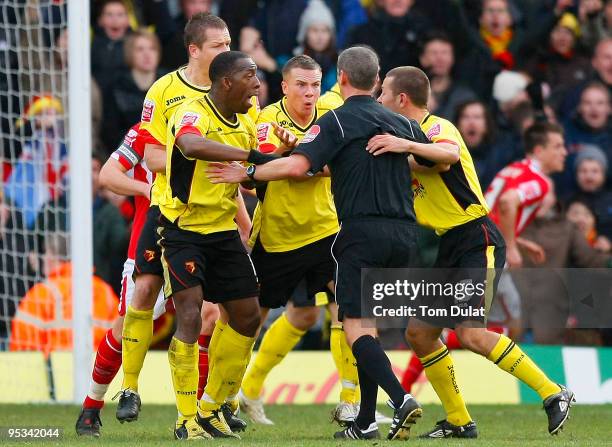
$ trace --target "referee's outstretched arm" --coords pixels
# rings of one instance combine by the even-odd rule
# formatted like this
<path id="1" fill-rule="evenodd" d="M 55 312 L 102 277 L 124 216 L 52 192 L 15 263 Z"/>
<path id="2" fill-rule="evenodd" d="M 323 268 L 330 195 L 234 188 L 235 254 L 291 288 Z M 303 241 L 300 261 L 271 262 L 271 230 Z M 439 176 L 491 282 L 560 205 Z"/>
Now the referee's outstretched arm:
<path id="1" fill-rule="evenodd" d="M 301 154 L 293 154 L 288 157 L 280 158 L 265 164 L 252 167 L 253 173 L 249 175 L 244 167 L 238 164 L 210 163 L 207 172 L 208 176 L 212 183 L 239 183 L 250 180 L 263 181 L 270 181 L 288 178 L 297 178 L 302 177 L 310 172 L 311 164 L 308 158 Z"/>

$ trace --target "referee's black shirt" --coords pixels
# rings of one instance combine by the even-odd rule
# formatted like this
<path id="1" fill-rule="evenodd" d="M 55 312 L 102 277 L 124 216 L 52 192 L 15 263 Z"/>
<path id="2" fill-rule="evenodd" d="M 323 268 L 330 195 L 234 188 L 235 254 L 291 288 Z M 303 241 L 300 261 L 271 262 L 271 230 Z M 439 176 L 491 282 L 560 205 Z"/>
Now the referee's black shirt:
<path id="1" fill-rule="evenodd" d="M 407 154 L 388 153 L 375 157 L 366 150 L 367 143 L 374 135 L 386 133 L 420 142 L 430 143 L 417 123 L 387 109 L 378 103 L 370 96 L 361 95 L 349 97 L 342 106 L 327 113 L 313 125 L 294 151 L 307 157 L 311 163 L 311 173 L 317 173 L 327 164 L 331 172 L 332 190 L 339 220 L 368 217 L 378 217 L 395 218 L 415 222 L 410 168 L 407 159 Z"/>

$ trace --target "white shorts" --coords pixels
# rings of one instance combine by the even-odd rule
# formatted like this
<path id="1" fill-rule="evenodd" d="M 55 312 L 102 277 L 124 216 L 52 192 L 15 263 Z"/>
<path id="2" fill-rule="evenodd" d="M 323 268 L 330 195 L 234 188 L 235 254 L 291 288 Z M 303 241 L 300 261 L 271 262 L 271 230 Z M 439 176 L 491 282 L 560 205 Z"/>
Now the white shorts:
<path id="1" fill-rule="evenodd" d="M 135 284 L 133 277 L 135 262 L 133 259 L 127 259 L 124 264 L 122 276 L 122 285 L 119 306 L 119 315 L 124 316 L 128 306 L 131 304 L 135 288 Z M 163 291 L 163 286 L 158 295 L 155 303 L 153 316 L 154 320 L 160 317 L 166 310 L 166 302 Z"/>

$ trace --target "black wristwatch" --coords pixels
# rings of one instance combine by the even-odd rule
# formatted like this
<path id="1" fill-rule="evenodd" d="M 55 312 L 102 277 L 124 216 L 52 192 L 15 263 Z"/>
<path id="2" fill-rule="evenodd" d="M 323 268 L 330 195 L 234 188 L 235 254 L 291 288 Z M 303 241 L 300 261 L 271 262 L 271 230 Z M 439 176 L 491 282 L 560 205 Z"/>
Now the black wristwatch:
<path id="1" fill-rule="evenodd" d="M 256 165 L 251 165 L 246 168 L 246 174 L 252 181 L 256 181 L 254 177 L 255 175 L 256 169 Z"/>

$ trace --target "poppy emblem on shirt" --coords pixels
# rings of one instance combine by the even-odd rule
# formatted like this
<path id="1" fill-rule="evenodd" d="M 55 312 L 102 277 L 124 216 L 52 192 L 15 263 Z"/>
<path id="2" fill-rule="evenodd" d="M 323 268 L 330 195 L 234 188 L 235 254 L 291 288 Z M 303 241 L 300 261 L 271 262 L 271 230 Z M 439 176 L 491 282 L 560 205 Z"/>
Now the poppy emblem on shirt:
<path id="1" fill-rule="evenodd" d="M 155 251 L 146 249 L 144 253 L 144 259 L 148 262 L 150 262 L 154 260 L 155 258 Z"/>
<path id="2" fill-rule="evenodd" d="M 196 268 L 195 262 L 193 261 L 186 261 L 184 265 L 187 272 L 188 272 L 191 274 L 193 274 L 195 272 Z"/>
<path id="3" fill-rule="evenodd" d="M 440 134 L 441 130 L 441 127 L 439 123 L 435 124 L 437 125 L 432 126 L 429 130 L 426 135 L 428 139 L 430 139 L 435 136 Z"/>
<path id="4" fill-rule="evenodd" d="M 313 125 L 305 135 L 302 140 L 301 143 L 308 143 L 312 141 L 317 137 L 320 132 L 320 126 L 318 125 Z"/>
<path id="5" fill-rule="evenodd" d="M 141 116 L 141 121 L 144 122 L 151 122 L 152 120 L 153 112 L 155 107 L 155 103 L 149 99 L 145 99 Z"/>
<path id="6" fill-rule="evenodd" d="M 198 120 L 200 115 L 192 112 L 186 112 L 183 116 L 180 123 L 180 126 L 193 126 Z"/>

